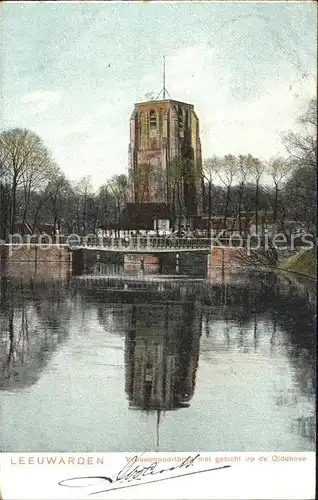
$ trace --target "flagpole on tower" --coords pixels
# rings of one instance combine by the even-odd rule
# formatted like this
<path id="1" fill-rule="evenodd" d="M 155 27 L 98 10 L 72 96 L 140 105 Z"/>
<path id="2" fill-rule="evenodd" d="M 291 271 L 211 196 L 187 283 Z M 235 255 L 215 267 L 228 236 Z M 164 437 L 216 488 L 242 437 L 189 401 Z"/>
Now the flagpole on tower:
<path id="1" fill-rule="evenodd" d="M 157 96 L 156 99 L 157 100 L 159 99 L 161 95 L 163 100 L 167 99 L 167 95 L 171 100 L 171 97 L 167 89 L 166 88 L 166 68 L 165 59 L 165 55 L 163 55 L 163 86 L 161 90 Z"/>
<path id="2" fill-rule="evenodd" d="M 165 57 L 163 54 L 163 99 L 167 98 L 166 97 L 165 79 Z"/>

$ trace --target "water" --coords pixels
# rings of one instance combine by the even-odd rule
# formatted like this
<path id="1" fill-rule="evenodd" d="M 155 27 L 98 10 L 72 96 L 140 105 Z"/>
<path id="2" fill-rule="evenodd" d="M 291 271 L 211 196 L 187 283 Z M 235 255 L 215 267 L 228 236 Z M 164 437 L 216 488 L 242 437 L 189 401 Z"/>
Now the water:
<path id="1" fill-rule="evenodd" d="M 188 280 L 181 277 L 105 276 L 100 271 L 98 276 L 83 276 L 47 281 L 2 279 L 0 299 L 0 400 L 1 410 L 0 450 L 9 452 L 162 451 L 314 451 L 315 373 L 314 306 L 309 286 L 274 275 L 258 275 L 230 276 L 223 280 Z"/>

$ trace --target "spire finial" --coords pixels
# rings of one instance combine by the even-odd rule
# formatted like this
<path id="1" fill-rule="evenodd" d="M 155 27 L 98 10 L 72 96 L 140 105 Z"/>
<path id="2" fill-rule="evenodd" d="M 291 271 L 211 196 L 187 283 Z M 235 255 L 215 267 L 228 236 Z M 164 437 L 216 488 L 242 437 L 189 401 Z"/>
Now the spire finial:
<path id="1" fill-rule="evenodd" d="M 165 55 L 163 55 L 163 85 L 162 89 L 157 96 L 156 99 L 157 100 L 159 99 L 162 94 L 162 98 L 164 101 L 167 97 L 167 94 L 171 100 L 171 97 L 169 93 L 166 88 L 166 70 L 165 59 Z"/>

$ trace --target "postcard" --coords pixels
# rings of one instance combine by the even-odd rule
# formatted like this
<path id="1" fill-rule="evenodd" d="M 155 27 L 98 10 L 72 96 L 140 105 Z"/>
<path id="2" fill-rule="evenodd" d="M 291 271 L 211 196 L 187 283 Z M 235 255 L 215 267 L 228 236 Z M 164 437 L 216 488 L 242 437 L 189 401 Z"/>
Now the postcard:
<path id="1" fill-rule="evenodd" d="M 1 7 L 2 104 L 0 142 L 0 493 L 2 500 L 131 499 L 190 499 L 197 500 L 314 499 L 315 484 L 317 222 L 316 218 L 317 150 L 317 15 L 315 2 L 179 1 L 82 1 L 4 2 Z"/>

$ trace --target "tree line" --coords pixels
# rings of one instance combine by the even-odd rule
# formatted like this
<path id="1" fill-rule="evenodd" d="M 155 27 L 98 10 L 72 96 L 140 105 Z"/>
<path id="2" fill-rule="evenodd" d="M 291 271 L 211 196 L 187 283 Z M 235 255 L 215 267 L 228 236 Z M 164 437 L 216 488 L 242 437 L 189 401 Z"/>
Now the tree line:
<path id="1" fill-rule="evenodd" d="M 175 220 L 179 220 L 187 214 L 187 208 L 180 195 L 188 176 L 198 176 L 194 180 L 202 183 L 202 197 L 199 201 L 203 208 L 204 215 L 209 218 L 216 215 L 226 218 L 236 216 L 240 219 L 245 212 L 255 213 L 257 225 L 259 212 L 272 213 L 274 221 L 278 221 L 283 224 L 291 220 L 301 223 L 307 230 L 315 231 L 316 225 L 317 134 L 317 100 L 311 100 L 305 113 L 298 120 L 299 128 L 298 132 L 285 133 L 286 156 L 272 158 L 266 162 L 251 155 L 226 155 L 222 157 L 214 156 L 203 161 L 202 170 L 193 174 L 193 170 L 189 166 L 189 159 L 185 162 L 177 160 L 170 165 L 174 196 L 171 202 L 171 207 Z M 84 177 L 72 183 L 61 170 L 40 137 L 31 130 L 16 128 L 0 132 L 0 238 L 5 239 L 9 233 L 14 234 L 18 221 L 23 229 L 26 222 L 33 233 L 37 227 L 49 224 L 61 232 L 84 234 L 88 232 L 95 232 L 98 227 L 113 223 L 120 224 L 121 213 L 128 199 L 128 177 L 123 174 L 112 177 L 95 191 L 89 176 Z"/>

